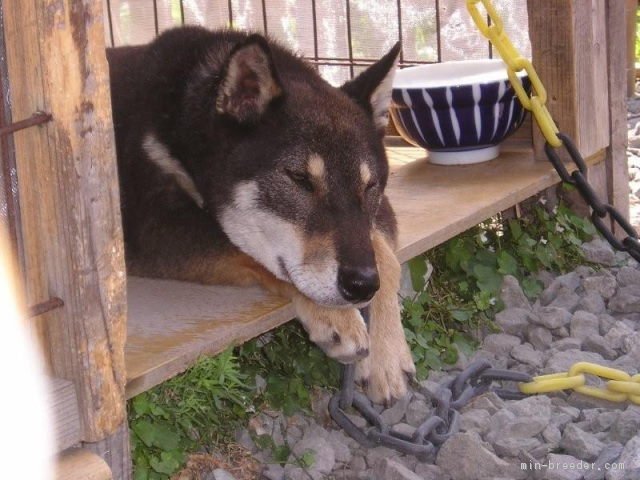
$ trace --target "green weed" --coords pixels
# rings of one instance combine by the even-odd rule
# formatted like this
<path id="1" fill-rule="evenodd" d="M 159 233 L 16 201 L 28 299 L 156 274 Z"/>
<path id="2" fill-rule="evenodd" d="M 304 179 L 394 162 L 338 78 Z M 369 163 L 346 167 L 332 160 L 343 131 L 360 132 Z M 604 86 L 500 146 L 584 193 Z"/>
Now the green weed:
<path id="1" fill-rule="evenodd" d="M 442 367 L 443 363 L 456 363 L 459 351 L 468 355 L 475 349 L 469 333 L 482 326 L 491 327 L 495 312 L 502 308 L 498 296 L 504 275 L 513 275 L 518 279 L 527 297 L 535 297 L 542 289 L 542 285 L 532 274 L 544 269 L 561 273 L 571 269 L 584 261 L 580 245 L 596 233 L 591 223 L 573 213 L 563 204 L 551 213 L 537 205 L 527 217 L 517 220 L 502 221 L 501 217 L 494 218 L 454 238 L 425 254 L 410 261 L 409 265 L 415 297 L 403 299 L 403 318 L 406 336 L 412 349 L 419 379 L 425 378 L 430 370 Z"/>
<path id="2" fill-rule="evenodd" d="M 183 465 L 188 452 L 210 448 L 232 441 L 234 428 L 245 423 L 251 415 L 265 406 L 284 411 L 287 415 L 310 408 L 313 387 L 334 389 L 338 387 L 340 366 L 309 341 L 305 331 L 294 321 L 269 334 L 212 358 L 203 358 L 185 373 L 131 400 L 129 418 L 136 480 L 166 480 Z M 420 378 L 425 378 L 429 370 L 456 362 L 460 351 L 470 356 L 476 346 L 468 333 L 481 326 L 491 328 L 491 320 L 499 306 L 498 293 L 504 275 L 510 274 L 518 278 L 526 294 L 533 298 L 543 287 L 533 274 L 541 269 L 565 272 L 583 261 L 580 244 L 595 234 L 593 226 L 562 205 L 552 214 L 537 206 L 523 219 L 505 221 L 499 216 L 474 228 L 408 263 L 416 296 L 402 299 L 404 326 Z M 277 447 L 269 436 L 254 439 L 259 446 L 271 449 L 275 460 L 284 464 L 292 453 L 288 445 Z M 296 459 L 299 465 L 311 465 L 314 460 L 310 454 Z M 263 377 L 266 385 L 258 391 L 255 384 L 257 376 Z"/>

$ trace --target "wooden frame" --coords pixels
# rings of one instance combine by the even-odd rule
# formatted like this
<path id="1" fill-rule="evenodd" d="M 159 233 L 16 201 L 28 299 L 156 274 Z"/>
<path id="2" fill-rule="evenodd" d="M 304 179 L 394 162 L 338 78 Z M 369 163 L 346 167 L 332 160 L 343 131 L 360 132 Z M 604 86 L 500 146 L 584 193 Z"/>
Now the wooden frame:
<path id="1" fill-rule="evenodd" d="M 113 478 L 127 480 L 131 477 L 127 426 L 125 422 L 126 400 L 125 336 L 127 304 L 119 200 L 104 39 L 101 0 L 1 0 L 13 120 L 23 120 L 39 110 L 52 113 L 53 122 L 14 134 L 15 154 L 19 180 L 27 303 L 33 304 L 54 296 L 64 299 L 64 307 L 40 317 L 35 323 L 55 382 L 64 446 L 81 445 L 86 448 L 64 458 L 69 470 L 98 454 L 111 467 Z M 563 131 L 574 137 L 583 154 L 589 158 L 591 178 L 599 192 L 623 212 L 628 211 L 628 192 L 625 147 L 625 67 L 624 3 L 617 0 L 537 0 L 528 2 L 534 62 L 549 93 L 551 111 Z M 460 172 L 438 176 L 441 167 L 427 166 L 416 149 L 391 149 L 394 163 L 390 194 L 398 209 L 401 225 L 401 257 L 403 261 L 453 236 L 468 227 L 555 184 L 559 180 L 548 165 L 532 161 L 531 140 L 526 138 L 496 163 L 470 168 L 466 178 L 485 178 L 484 183 L 473 186 Z M 147 280 L 132 280 L 132 332 L 127 348 L 129 395 L 141 392 L 187 367 L 196 357 L 175 355 L 177 345 L 162 345 L 158 337 L 141 338 L 135 328 L 152 335 L 136 315 L 143 317 L 135 303 L 141 293 L 149 295 Z M 233 334 L 213 329 L 209 338 L 197 352 L 214 353 L 230 343 L 246 339 L 290 319 L 293 311 L 282 300 L 267 298 L 263 294 L 242 292 L 248 311 L 239 300 L 225 315 L 253 324 Z M 155 355 L 150 364 L 138 370 L 132 356 L 141 344 Z M 459 211 L 424 220 L 438 205 L 438 194 L 449 209 L 455 201 Z M 534 127 L 533 147 L 539 159 L 542 142 Z M 208 322 L 214 322 L 221 308 L 210 307 Z M 429 182 L 437 180 L 433 185 L 453 190 L 434 194 Z M 199 289 L 185 287 L 193 303 Z M 481 194 L 488 184 L 496 184 L 495 191 Z"/>

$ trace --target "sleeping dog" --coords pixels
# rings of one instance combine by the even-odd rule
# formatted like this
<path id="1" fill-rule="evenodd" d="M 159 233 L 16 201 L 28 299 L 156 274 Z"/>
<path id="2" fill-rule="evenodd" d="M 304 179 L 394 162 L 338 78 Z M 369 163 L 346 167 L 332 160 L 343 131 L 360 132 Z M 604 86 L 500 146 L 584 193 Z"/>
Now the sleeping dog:
<path id="1" fill-rule="evenodd" d="M 293 300 L 298 317 L 311 339 L 329 355 L 344 363 L 357 362 L 356 376 L 374 402 L 388 402 L 403 395 L 415 368 L 402 329 L 397 294 L 401 269 L 394 254 L 396 227 L 394 214 L 384 191 L 389 174 L 383 141 L 392 81 L 400 49 L 399 44 L 359 76 L 338 88 L 332 87 L 298 56 L 263 36 L 232 31 L 210 31 L 197 27 L 184 27 L 165 32 L 149 45 L 115 49 L 108 51 L 128 270 L 135 275 L 213 284 L 258 285 Z M 368 330 L 358 309 L 370 304 L 371 322 Z"/>

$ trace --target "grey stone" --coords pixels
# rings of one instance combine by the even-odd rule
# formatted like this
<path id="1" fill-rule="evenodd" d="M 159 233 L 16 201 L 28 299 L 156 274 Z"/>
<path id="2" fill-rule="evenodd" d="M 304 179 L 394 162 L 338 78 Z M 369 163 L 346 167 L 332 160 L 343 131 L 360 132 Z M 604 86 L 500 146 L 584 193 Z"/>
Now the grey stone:
<path id="1" fill-rule="evenodd" d="M 262 472 L 262 478 L 266 480 L 284 480 L 285 474 L 284 467 L 278 464 L 268 464 Z"/>
<path id="2" fill-rule="evenodd" d="M 257 452 L 258 449 L 253 440 L 248 430 L 244 428 L 236 430 L 235 437 L 236 442 L 244 447 L 249 451 L 253 453 Z"/>
<path id="3" fill-rule="evenodd" d="M 463 431 L 474 431 L 482 435 L 489 428 L 490 420 L 490 413 L 486 410 L 477 409 L 475 410 L 470 410 L 462 414 L 460 418 L 460 429 Z"/>
<path id="4" fill-rule="evenodd" d="M 484 349 L 499 356 L 507 356 L 515 346 L 520 345 L 521 341 L 517 336 L 506 334 L 490 334 L 485 339 L 483 343 L 483 349 Z"/>
<path id="5" fill-rule="evenodd" d="M 530 396 L 518 401 L 511 401 L 506 403 L 505 408 L 519 417 L 540 417 L 544 421 L 548 421 L 551 415 L 551 409 L 552 405 L 549 397 L 545 395 L 538 395 L 536 396 Z M 539 432 L 534 433 L 534 435 L 542 431 L 541 429 Z"/>
<path id="6" fill-rule="evenodd" d="M 393 457 L 397 456 L 397 452 L 395 450 L 382 446 L 372 448 L 366 451 L 365 457 L 367 464 L 369 468 L 375 468 L 378 462 L 382 459 L 389 457 Z"/>
<path id="7" fill-rule="evenodd" d="M 535 368 L 540 368 L 543 364 L 543 354 L 537 351 L 529 344 L 522 344 L 524 345 L 515 346 L 511 351 L 511 357 L 520 362 L 525 364 L 530 365 Z"/>
<path id="8" fill-rule="evenodd" d="M 542 435 L 543 439 L 548 443 L 552 445 L 554 448 L 558 446 L 562 438 L 562 434 L 559 428 L 555 424 L 550 424 L 543 430 Z"/>
<path id="9" fill-rule="evenodd" d="M 529 452 L 535 449 L 541 445 L 541 441 L 534 437 L 525 438 L 511 437 L 506 436 L 497 439 L 492 443 L 496 454 L 502 457 L 517 457 L 521 451 Z"/>
<path id="10" fill-rule="evenodd" d="M 230 473 L 227 471 L 223 469 L 214 469 L 206 478 L 206 480 L 236 480 L 234 476 Z"/>
<path id="11" fill-rule="evenodd" d="M 430 413 L 432 409 L 424 401 L 418 400 L 414 400 L 408 405 L 405 417 L 407 423 L 413 427 L 417 427 L 424 422 L 426 418 Z"/>
<path id="12" fill-rule="evenodd" d="M 639 373 L 638 369 L 640 366 L 637 357 L 627 354 L 617 358 L 617 359 L 612 362 L 612 367 L 620 369 L 632 375 Z"/>
<path id="13" fill-rule="evenodd" d="M 505 407 L 505 402 L 494 392 L 489 392 L 472 399 L 466 406 L 460 410 L 464 413 L 474 410 L 486 410 L 491 416 Z"/>
<path id="14" fill-rule="evenodd" d="M 578 350 L 567 350 L 554 353 L 550 358 L 549 356 L 543 373 L 555 373 L 568 371 L 569 369 L 574 363 L 582 361 L 602 364 L 606 362 L 601 355 L 593 352 L 586 352 Z"/>
<path id="15" fill-rule="evenodd" d="M 581 409 L 598 408 L 602 408 L 619 409 L 623 408 L 624 403 L 616 403 L 612 402 L 602 399 L 590 396 L 584 395 L 574 391 L 568 396 L 567 400 L 569 404 L 576 407 Z"/>
<path id="16" fill-rule="evenodd" d="M 378 463 L 374 469 L 374 475 L 378 478 L 388 480 L 422 480 L 420 476 L 413 472 L 403 465 L 395 460 L 390 458 L 385 458 Z"/>
<path id="17" fill-rule="evenodd" d="M 541 307 L 536 311 L 537 317 L 532 317 L 532 321 L 549 329 L 557 329 L 569 324 L 571 320 L 571 313 L 567 309 L 550 306 Z"/>
<path id="18" fill-rule="evenodd" d="M 577 309 L 582 310 L 589 312 L 593 314 L 599 314 L 603 313 L 606 309 L 606 305 L 604 299 L 599 293 L 595 292 L 589 292 L 581 298 L 578 304 Z"/>
<path id="19" fill-rule="evenodd" d="M 331 430 L 327 439 L 333 448 L 336 462 L 346 464 L 350 462 L 352 458 L 352 454 L 349 445 L 353 443 L 353 439 L 348 437 L 340 430 Z"/>
<path id="20" fill-rule="evenodd" d="M 367 428 L 368 424 L 367 422 L 362 416 L 358 415 L 350 414 L 346 414 L 347 418 L 357 427 L 361 429 Z"/>
<path id="21" fill-rule="evenodd" d="M 602 336 L 598 335 L 591 335 L 586 338 L 582 345 L 583 350 L 594 352 L 600 354 L 604 358 L 610 360 L 615 359 L 618 355 L 617 353 Z"/>
<path id="22" fill-rule="evenodd" d="M 381 413 L 382 420 L 387 424 L 392 425 L 400 422 L 405 415 L 408 406 L 411 399 L 411 395 L 407 394 L 399 399 L 389 408 L 385 410 Z"/>
<path id="23" fill-rule="evenodd" d="M 610 347 L 617 350 L 622 350 L 624 343 L 624 339 L 634 333 L 632 329 L 625 324 L 621 322 L 616 322 L 611 328 L 604 336 L 605 340 Z"/>
<path id="24" fill-rule="evenodd" d="M 640 345 L 640 332 L 634 332 L 634 333 L 622 339 L 622 352 L 626 354 L 631 353 L 636 347 Z"/>
<path id="25" fill-rule="evenodd" d="M 560 338 L 566 338 L 570 336 L 569 331 L 567 327 L 566 326 L 553 330 L 552 331 L 553 336 Z"/>
<path id="26" fill-rule="evenodd" d="M 604 239 L 596 238 L 590 242 L 584 243 L 581 247 L 586 260 L 600 265 L 611 266 L 615 264 L 615 255 L 612 248 Z"/>
<path id="27" fill-rule="evenodd" d="M 571 272 L 564 275 L 555 277 L 540 295 L 540 301 L 542 305 L 549 305 L 557 297 L 561 290 L 564 290 L 570 292 L 574 292 L 581 283 L 580 276 L 575 272 Z"/>
<path id="28" fill-rule="evenodd" d="M 640 285 L 640 270 L 626 266 L 622 266 L 619 270 L 616 276 L 617 280 L 621 287 L 632 285 Z"/>
<path id="29" fill-rule="evenodd" d="M 503 280 L 500 291 L 500 298 L 507 309 L 512 308 L 520 308 L 529 310 L 531 308 L 529 302 L 522 289 L 517 279 L 511 275 L 506 275 Z"/>
<path id="30" fill-rule="evenodd" d="M 309 469 L 305 469 L 297 466 L 293 464 L 289 464 L 284 467 L 285 479 L 288 480 L 320 480 L 324 478 L 323 474 L 315 470 Z"/>
<path id="31" fill-rule="evenodd" d="M 522 308 L 508 308 L 496 314 L 495 321 L 502 329 L 504 333 L 517 336 L 522 336 L 531 322 L 534 321 L 533 316 L 530 310 Z"/>
<path id="32" fill-rule="evenodd" d="M 420 386 L 422 387 L 424 394 L 431 398 L 437 395 L 439 391 L 442 387 L 441 388 L 441 384 L 447 383 L 445 379 L 441 379 L 437 381 L 431 380 L 432 375 L 430 375 L 429 379 L 420 382 Z"/>
<path id="33" fill-rule="evenodd" d="M 624 287 L 620 287 L 614 296 L 610 300 L 608 306 L 610 311 L 622 313 L 635 313 L 640 312 L 640 285 L 629 285 Z"/>
<path id="34" fill-rule="evenodd" d="M 548 465 L 542 478 L 545 480 L 579 480 L 582 478 L 584 470 L 584 462 L 570 455 L 550 454 L 548 457 Z"/>
<path id="35" fill-rule="evenodd" d="M 573 291 L 567 289 L 563 287 L 559 290 L 558 294 L 554 300 L 547 306 L 551 307 L 555 307 L 565 309 L 571 312 L 575 310 L 581 298 Z"/>
<path id="36" fill-rule="evenodd" d="M 294 425 L 288 427 L 286 431 L 286 443 L 290 445 L 294 444 L 302 439 L 304 433 L 301 428 Z"/>
<path id="37" fill-rule="evenodd" d="M 582 343 L 579 339 L 569 338 L 563 338 L 552 343 L 550 348 L 556 351 L 556 352 L 560 352 L 570 350 L 580 350 Z"/>
<path id="38" fill-rule="evenodd" d="M 302 440 L 293 446 L 292 450 L 292 454 L 289 459 L 289 463 L 295 462 L 295 457 L 299 458 L 308 451 L 312 451 L 314 458 L 314 462 L 308 469 L 324 474 L 328 474 L 333 468 L 335 464 L 335 452 L 330 442 L 325 438 L 315 435 L 311 435 L 307 432 Z"/>
<path id="39" fill-rule="evenodd" d="M 532 437 L 542 432 L 549 422 L 549 409 L 545 417 L 544 412 L 539 412 L 531 411 L 527 416 L 520 416 L 507 409 L 503 409 L 492 416 L 490 422 L 489 431 L 486 435 L 486 440 L 493 443 L 502 438 L 527 438 Z"/>
<path id="40" fill-rule="evenodd" d="M 622 452 L 623 446 L 618 443 L 614 442 L 605 446 L 594 463 L 594 468 L 585 473 L 584 480 L 604 480 L 606 472 L 606 464 L 610 465 L 616 461 Z"/>
<path id="41" fill-rule="evenodd" d="M 415 473 L 423 480 L 449 480 L 451 479 L 450 475 L 449 475 L 436 465 L 427 464 L 423 463 L 418 463 L 415 469 Z"/>
<path id="42" fill-rule="evenodd" d="M 560 446 L 564 451 L 577 458 L 587 461 L 595 460 L 599 454 L 604 448 L 604 444 L 593 435 L 582 430 L 573 424 L 568 424 L 563 432 Z"/>
<path id="43" fill-rule="evenodd" d="M 487 449 L 485 444 L 477 439 L 477 437 L 469 433 L 458 433 L 449 438 L 442 446 L 436 458 L 436 465 L 451 475 L 453 480 L 469 480 L 486 479 L 503 476 L 508 477 L 513 470 L 512 466 Z"/>
<path id="44" fill-rule="evenodd" d="M 417 428 L 413 426 L 406 423 L 399 423 L 392 426 L 391 429 L 392 432 L 403 435 L 409 437 L 413 436 Z"/>
<path id="45" fill-rule="evenodd" d="M 606 299 L 611 298 L 615 293 L 617 287 L 616 278 L 607 273 L 606 274 L 584 278 L 582 282 L 583 287 L 586 292 L 596 292 Z"/>
<path id="46" fill-rule="evenodd" d="M 366 461 L 364 457 L 357 455 L 359 456 L 353 456 L 351 461 L 349 464 L 349 469 L 353 471 L 362 471 L 366 470 L 367 466 Z"/>
<path id="47" fill-rule="evenodd" d="M 636 435 L 627 442 L 617 462 L 624 465 L 624 470 L 612 470 L 608 471 L 605 478 L 608 480 L 623 480 L 627 478 L 631 478 L 637 480 L 640 476 L 637 476 L 640 473 L 640 435 Z M 630 476 L 629 476 L 632 471 L 636 476 Z"/>
<path id="48" fill-rule="evenodd" d="M 600 334 L 605 335 L 618 321 L 612 316 L 606 313 L 603 313 L 598 316 L 600 324 Z"/>
<path id="49" fill-rule="evenodd" d="M 591 419 L 590 424 L 590 430 L 595 433 L 603 432 L 610 429 L 616 422 L 621 412 L 617 410 L 612 411 L 605 411 L 595 416 Z"/>
<path id="50" fill-rule="evenodd" d="M 640 406 L 629 405 L 625 410 L 621 412 L 612 426 L 610 432 L 610 436 L 611 440 L 620 442 L 620 443 L 625 444 L 639 432 L 640 432 Z"/>
<path id="51" fill-rule="evenodd" d="M 533 346 L 537 350 L 545 350 L 549 348 L 553 340 L 552 335 L 549 330 L 543 327 L 539 326 L 530 326 L 527 332 L 527 339 Z"/>

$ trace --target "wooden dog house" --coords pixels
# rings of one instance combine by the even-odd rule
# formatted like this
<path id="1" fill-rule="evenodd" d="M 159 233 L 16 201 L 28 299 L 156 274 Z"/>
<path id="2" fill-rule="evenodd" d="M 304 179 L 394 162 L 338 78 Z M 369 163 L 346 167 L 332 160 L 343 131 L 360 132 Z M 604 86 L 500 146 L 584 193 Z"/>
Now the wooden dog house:
<path id="1" fill-rule="evenodd" d="M 19 264 L 33 327 L 37 332 L 51 374 L 60 462 L 59 478 L 131 479 L 125 400 L 183 371 L 202 354 L 214 354 L 235 343 L 242 342 L 292 319 L 292 305 L 258 290 L 214 287 L 126 277 L 107 65 L 105 51 L 104 11 L 102 0 L 1 0 L 0 87 L 2 91 L 0 134 L 2 178 L 0 205 L 6 206 L 6 223 Z M 573 137 L 590 166 L 589 177 L 601 195 L 623 212 L 628 211 L 628 178 L 626 158 L 625 2 L 614 0 L 531 0 L 527 2 L 533 62 L 549 92 L 549 107 L 561 130 Z M 425 163 L 423 151 L 390 140 L 389 149 L 392 171 L 388 190 L 400 222 L 400 261 L 406 261 L 491 216 L 557 184 L 559 180 L 541 153 L 543 141 L 530 122 L 495 161 L 465 168 L 436 167 Z"/>

